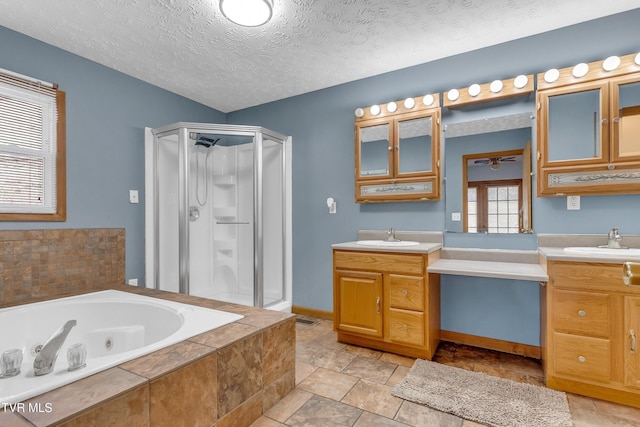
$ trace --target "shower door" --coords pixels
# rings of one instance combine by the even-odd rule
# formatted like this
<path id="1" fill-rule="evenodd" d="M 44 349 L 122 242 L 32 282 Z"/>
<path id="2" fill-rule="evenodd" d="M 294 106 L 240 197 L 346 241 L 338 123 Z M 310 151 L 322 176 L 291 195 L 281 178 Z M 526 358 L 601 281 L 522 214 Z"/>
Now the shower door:
<path id="1" fill-rule="evenodd" d="M 253 133 L 199 133 L 191 131 L 189 135 L 189 171 L 188 175 L 190 220 L 189 225 L 189 282 L 190 294 L 245 305 L 254 305 L 254 258 L 255 243 L 253 238 L 254 222 L 254 162 L 255 138 Z"/>

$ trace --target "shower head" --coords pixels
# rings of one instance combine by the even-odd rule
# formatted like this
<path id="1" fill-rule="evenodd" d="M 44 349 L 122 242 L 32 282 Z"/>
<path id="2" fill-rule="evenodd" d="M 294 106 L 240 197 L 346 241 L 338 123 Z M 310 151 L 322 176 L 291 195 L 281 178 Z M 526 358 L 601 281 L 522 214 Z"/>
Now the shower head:
<path id="1" fill-rule="evenodd" d="M 215 146 L 219 140 L 219 138 L 217 139 L 208 138 L 203 136 L 201 136 L 196 140 L 195 145 L 199 145 L 208 148 Z"/>

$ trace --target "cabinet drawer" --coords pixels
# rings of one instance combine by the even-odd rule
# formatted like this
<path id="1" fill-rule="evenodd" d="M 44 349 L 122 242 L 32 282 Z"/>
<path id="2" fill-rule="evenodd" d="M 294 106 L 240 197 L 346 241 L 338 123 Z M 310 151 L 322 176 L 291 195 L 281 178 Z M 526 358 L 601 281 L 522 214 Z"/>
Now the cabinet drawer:
<path id="1" fill-rule="evenodd" d="M 554 354 L 553 359 L 556 374 L 563 375 L 601 382 L 610 382 L 611 368 L 610 341 L 604 339 L 580 336 L 558 333 L 554 333 Z"/>
<path id="2" fill-rule="evenodd" d="M 610 332 L 610 298 L 608 294 L 563 290 L 553 290 L 553 323 L 555 331 L 606 338 L 609 338 Z"/>
<path id="3" fill-rule="evenodd" d="M 420 346 L 425 345 L 424 314 L 420 312 L 412 312 L 403 310 L 389 309 L 389 339 L 394 342 Z"/>
<path id="4" fill-rule="evenodd" d="M 625 286 L 622 279 L 622 264 L 573 263 L 569 262 L 553 262 L 550 266 L 549 277 L 553 277 L 553 286 L 557 288 L 564 288 L 582 290 L 601 290 L 610 291 L 615 290 L 628 292 L 630 287 Z"/>
<path id="5" fill-rule="evenodd" d="M 424 281 L 423 277 L 396 275 L 390 275 L 389 282 L 389 302 L 391 308 L 420 311 L 424 311 Z"/>
<path id="6" fill-rule="evenodd" d="M 402 254 L 367 252 L 344 251 L 334 251 L 333 257 L 335 269 L 342 269 L 372 271 L 378 271 L 388 273 L 408 274 L 419 276 L 425 275 L 426 267 L 424 262 L 425 256 L 421 254 Z"/>

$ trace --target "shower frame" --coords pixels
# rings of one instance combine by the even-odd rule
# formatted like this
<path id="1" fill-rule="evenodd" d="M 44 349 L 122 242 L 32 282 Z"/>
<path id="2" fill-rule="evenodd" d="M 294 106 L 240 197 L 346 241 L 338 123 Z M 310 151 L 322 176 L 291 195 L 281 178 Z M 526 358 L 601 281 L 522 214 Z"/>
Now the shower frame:
<path id="1" fill-rule="evenodd" d="M 147 226 L 147 232 L 153 232 L 153 275 L 151 287 L 160 289 L 159 279 L 160 271 L 160 251 L 159 238 L 160 232 L 159 203 L 158 139 L 172 135 L 178 135 L 178 239 L 179 293 L 190 294 L 190 284 L 189 199 L 191 180 L 189 173 L 189 133 L 229 135 L 253 137 L 253 240 L 254 244 L 253 265 L 253 307 L 264 307 L 263 187 L 263 136 L 267 136 L 273 141 L 282 144 L 282 230 L 282 300 L 275 302 L 291 301 L 290 240 L 290 212 L 288 186 L 289 172 L 287 167 L 291 137 L 257 126 L 179 122 L 154 129 L 147 128 L 147 141 L 152 134 L 153 153 L 152 166 L 146 161 L 146 168 L 152 167 L 151 177 L 146 177 L 153 180 L 153 226 L 151 231 Z"/>

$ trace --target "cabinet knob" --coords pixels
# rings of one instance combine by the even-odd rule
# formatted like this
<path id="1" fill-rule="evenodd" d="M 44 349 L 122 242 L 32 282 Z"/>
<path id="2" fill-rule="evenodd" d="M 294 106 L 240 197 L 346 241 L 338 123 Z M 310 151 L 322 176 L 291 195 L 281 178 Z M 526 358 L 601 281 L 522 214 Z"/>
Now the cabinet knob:
<path id="1" fill-rule="evenodd" d="M 388 151 L 392 151 L 394 149 L 390 146 L 388 146 Z"/>
<path id="2" fill-rule="evenodd" d="M 578 361 L 582 363 L 586 362 L 586 358 L 583 356 L 579 356 L 578 359 Z"/>
<path id="3" fill-rule="evenodd" d="M 402 328 L 404 329 L 402 330 L 407 330 L 408 328 L 409 327 L 405 324 L 403 324 Z"/>
<path id="4" fill-rule="evenodd" d="M 407 296 L 408 295 L 408 291 L 407 290 L 403 290 L 402 293 L 403 296 Z"/>
<path id="5" fill-rule="evenodd" d="M 579 310 L 578 313 L 578 315 L 582 317 L 586 316 L 586 311 L 582 310 Z"/>

